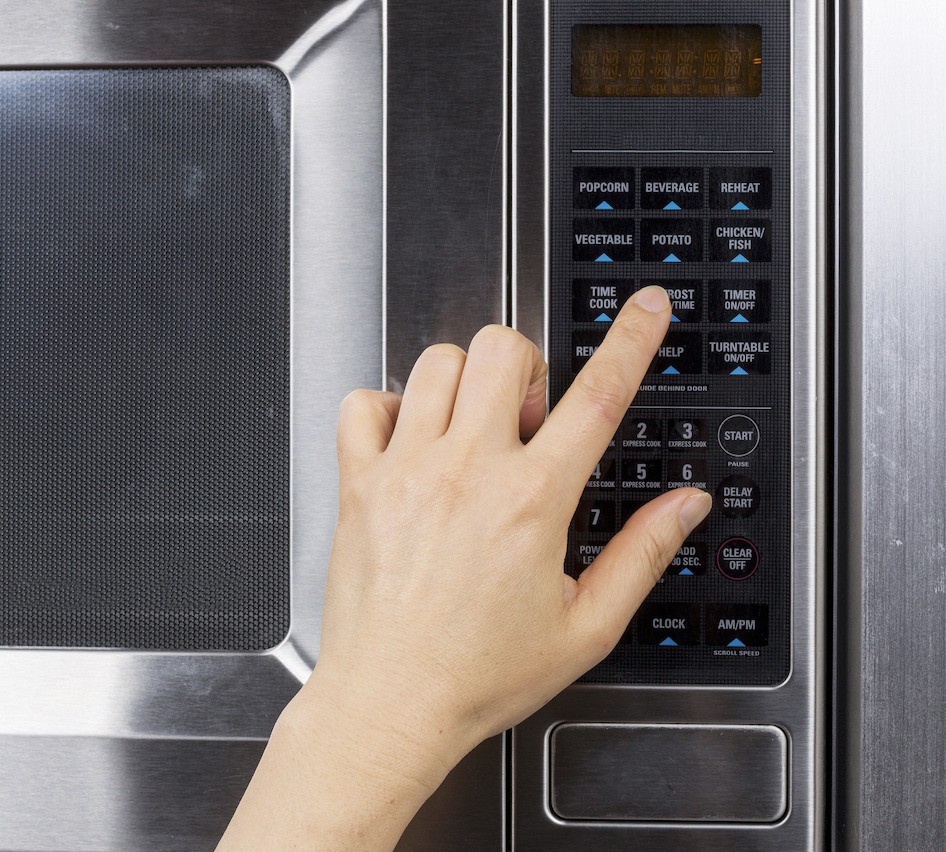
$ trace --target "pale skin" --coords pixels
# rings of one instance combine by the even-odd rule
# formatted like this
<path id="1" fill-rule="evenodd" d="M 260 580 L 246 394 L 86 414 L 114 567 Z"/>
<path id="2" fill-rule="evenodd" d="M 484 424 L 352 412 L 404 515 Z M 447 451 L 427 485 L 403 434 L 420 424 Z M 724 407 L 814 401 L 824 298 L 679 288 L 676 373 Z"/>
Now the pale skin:
<path id="1" fill-rule="evenodd" d="M 417 361 L 403 395 L 358 390 L 342 403 L 339 419 L 340 512 L 329 566 L 319 659 L 311 677 L 282 714 L 252 781 L 217 851 L 297 850 L 378 852 L 393 849 L 408 822 L 458 761 L 482 740 L 522 721 L 608 654 L 680 545 L 711 509 L 711 497 L 695 489 L 677 489 L 659 497 L 637 511 L 577 581 L 563 573 L 567 528 L 584 486 L 621 421 L 670 323 L 670 305 L 664 290 L 653 286 L 636 293 L 616 318 L 606 338 L 546 420 L 546 365 L 535 346 L 509 328 L 490 326 L 475 335 L 467 353 L 450 345 L 431 346 Z"/>

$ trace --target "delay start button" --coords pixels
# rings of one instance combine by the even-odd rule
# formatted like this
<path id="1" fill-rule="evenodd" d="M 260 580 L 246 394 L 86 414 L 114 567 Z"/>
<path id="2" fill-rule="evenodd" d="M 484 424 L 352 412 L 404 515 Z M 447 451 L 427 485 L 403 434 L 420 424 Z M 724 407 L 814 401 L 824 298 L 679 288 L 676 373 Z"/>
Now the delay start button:
<path id="1" fill-rule="evenodd" d="M 759 552 L 755 545 L 747 539 L 736 537 L 728 540 L 719 547 L 716 560 L 719 571 L 727 578 L 733 580 L 743 580 L 752 576 L 757 570 L 759 563 Z"/>
<path id="2" fill-rule="evenodd" d="M 717 435 L 719 445 L 729 456 L 742 457 L 751 454 L 757 448 L 760 437 L 760 431 L 758 425 L 748 416 L 738 414 L 726 418 L 720 425 Z"/>

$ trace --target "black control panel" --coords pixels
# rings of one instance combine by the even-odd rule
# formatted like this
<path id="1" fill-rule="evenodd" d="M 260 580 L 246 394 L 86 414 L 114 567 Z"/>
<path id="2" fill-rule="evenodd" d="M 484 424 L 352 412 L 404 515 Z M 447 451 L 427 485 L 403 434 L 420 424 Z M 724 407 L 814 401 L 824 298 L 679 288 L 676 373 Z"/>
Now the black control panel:
<path id="1" fill-rule="evenodd" d="M 667 489 L 695 485 L 713 494 L 714 511 L 685 543 L 609 658 L 587 675 L 585 681 L 615 683 L 764 685 L 782 682 L 791 666 L 790 553 L 791 448 L 791 181 L 788 5 L 687 4 L 678 16 L 664 3 L 561 3 L 553 14 L 551 62 L 551 259 L 549 347 L 553 404 L 599 345 L 622 304 L 639 288 L 655 283 L 667 288 L 673 307 L 672 326 L 620 428 L 587 485 L 570 529 L 566 570 L 576 577 L 641 505 Z M 739 46 L 751 36 L 754 48 L 748 59 Z"/>

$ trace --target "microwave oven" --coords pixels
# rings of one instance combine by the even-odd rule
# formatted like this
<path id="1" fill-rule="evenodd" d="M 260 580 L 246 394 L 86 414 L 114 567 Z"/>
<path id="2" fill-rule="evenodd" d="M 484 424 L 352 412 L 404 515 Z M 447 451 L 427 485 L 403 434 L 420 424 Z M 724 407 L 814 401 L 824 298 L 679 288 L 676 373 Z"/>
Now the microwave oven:
<path id="1" fill-rule="evenodd" d="M 399 851 L 937 849 L 946 846 L 944 495 L 943 192 L 938 130 L 946 125 L 934 64 L 945 15 L 920 5 L 812 0 L 452 0 L 207 0 L 53 0 L 41 5 L 0 1 L 0 372 L 0 525 L 0 850 L 212 850 L 250 778 L 278 714 L 318 661 L 321 596 L 337 507 L 334 439 L 337 404 L 355 386 L 401 390 L 415 358 L 431 342 L 466 344 L 481 325 L 504 322 L 536 341 L 549 361 L 552 404 L 602 338 L 615 309 L 637 288 L 656 281 L 670 291 L 675 322 L 575 514 L 564 569 L 577 574 L 638 504 L 668 487 L 697 483 L 714 494 L 714 513 L 686 543 L 609 658 L 520 726 L 479 746 L 455 769 L 405 832 Z"/>

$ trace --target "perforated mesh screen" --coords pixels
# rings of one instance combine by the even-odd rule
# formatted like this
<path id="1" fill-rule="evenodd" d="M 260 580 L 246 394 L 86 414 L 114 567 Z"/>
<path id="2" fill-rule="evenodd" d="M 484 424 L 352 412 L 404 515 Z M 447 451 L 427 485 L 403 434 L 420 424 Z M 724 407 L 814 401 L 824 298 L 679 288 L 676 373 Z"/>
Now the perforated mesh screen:
<path id="1" fill-rule="evenodd" d="M 125 647 L 167 649 L 262 649 L 278 643 L 289 627 L 289 87 L 282 74 L 267 67 L 30 71 L 0 72 L 0 645 Z"/>

